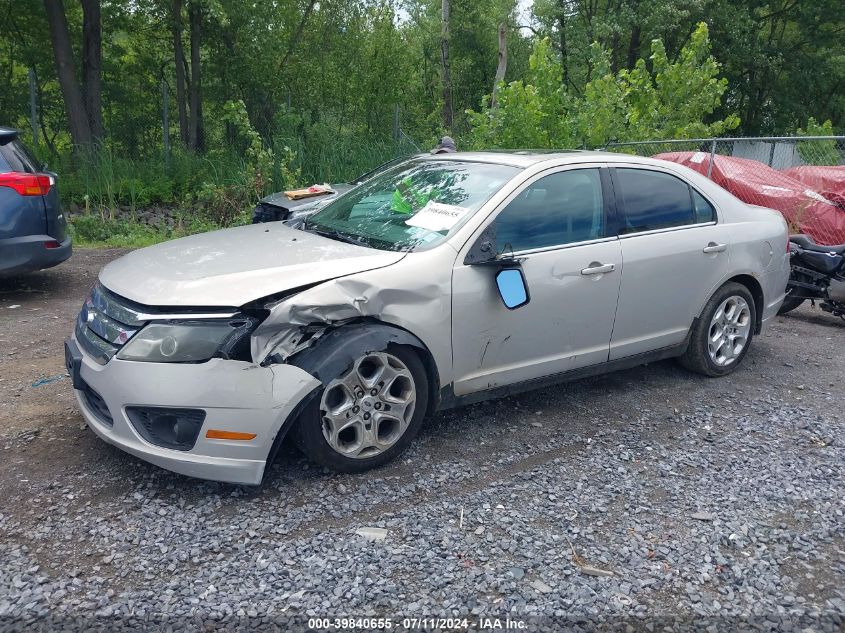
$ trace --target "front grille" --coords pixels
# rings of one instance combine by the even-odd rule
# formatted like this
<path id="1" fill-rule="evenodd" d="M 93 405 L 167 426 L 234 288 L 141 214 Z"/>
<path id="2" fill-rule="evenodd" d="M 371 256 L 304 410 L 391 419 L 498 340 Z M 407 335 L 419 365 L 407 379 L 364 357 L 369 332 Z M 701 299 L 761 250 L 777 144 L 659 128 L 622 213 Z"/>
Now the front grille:
<path id="1" fill-rule="evenodd" d="M 86 383 L 83 387 L 82 391 L 83 397 L 87 406 L 92 413 L 100 422 L 109 427 L 113 426 L 113 418 L 103 398 Z"/>
<path id="2" fill-rule="evenodd" d="M 254 208 L 252 222 L 253 224 L 260 223 L 279 221 L 287 219 L 290 215 L 290 211 L 284 208 L 264 203 L 260 203 Z"/>
<path id="3" fill-rule="evenodd" d="M 110 344 L 95 334 L 92 330 L 87 327 L 86 319 L 86 312 L 84 307 L 77 320 L 75 330 L 76 337 L 80 347 L 92 357 L 99 364 L 105 364 L 117 352 L 118 347 Z"/>
<path id="4" fill-rule="evenodd" d="M 76 336 L 81 346 L 100 364 L 106 364 L 117 352 L 145 323 L 142 313 L 126 300 L 111 293 L 97 283 L 86 301 L 78 317 L 76 325 Z"/>

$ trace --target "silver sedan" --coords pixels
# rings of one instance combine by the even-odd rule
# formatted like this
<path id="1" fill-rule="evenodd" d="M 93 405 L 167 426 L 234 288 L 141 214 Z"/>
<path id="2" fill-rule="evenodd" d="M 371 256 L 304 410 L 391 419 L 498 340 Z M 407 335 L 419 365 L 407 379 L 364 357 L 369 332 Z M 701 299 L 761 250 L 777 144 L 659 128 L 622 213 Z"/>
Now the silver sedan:
<path id="1" fill-rule="evenodd" d="M 745 204 L 701 175 L 677 164 L 616 154 L 514 152 L 417 156 L 383 171 L 328 204 L 295 228 L 279 222 L 241 227 L 186 238 L 136 251 L 104 267 L 65 349 L 79 404 L 90 427 L 103 439 L 139 457 L 181 473 L 210 479 L 256 484 L 288 431 L 313 461 L 344 472 L 361 471 L 388 462 L 407 448 L 429 412 L 670 357 L 705 376 L 723 376 L 738 368 L 756 335 L 779 310 L 789 273 L 787 227 L 778 212 Z"/>

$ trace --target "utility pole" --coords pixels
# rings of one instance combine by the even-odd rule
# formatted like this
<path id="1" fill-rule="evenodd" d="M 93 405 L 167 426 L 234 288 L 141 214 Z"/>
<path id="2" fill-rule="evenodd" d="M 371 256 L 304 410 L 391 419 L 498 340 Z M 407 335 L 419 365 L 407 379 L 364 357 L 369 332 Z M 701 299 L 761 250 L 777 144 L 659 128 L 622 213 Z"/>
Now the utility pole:
<path id="1" fill-rule="evenodd" d="M 169 124 L 169 93 L 168 86 L 165 79 L 162 77 L 162 118 L 163 140 L 164 155 L 165 169 L 169 171 L 171 150 L 170 152 Z"/>
<path id="2" fill-rule="evenodd" d="M 450 0 L 442 0 L 441 9 L 441 42 L 442 84 L 443 106 L 442 116 L 444 129 L 448 132 L 452 132 L 453 122 L 453 112 L 449 44 L 450 35 L 449 31 L 450 9 Z"/>
<path id="3" fill-rule="evenodd" d="M 33 68 L 29 68 L 28 75 L 29 80 L 30 102 L 30 115 L 33 141 L 33 145 L 37 148 L 39 144 L 39 140 L 37 114 L 37 85 L 35 72 Z"/>

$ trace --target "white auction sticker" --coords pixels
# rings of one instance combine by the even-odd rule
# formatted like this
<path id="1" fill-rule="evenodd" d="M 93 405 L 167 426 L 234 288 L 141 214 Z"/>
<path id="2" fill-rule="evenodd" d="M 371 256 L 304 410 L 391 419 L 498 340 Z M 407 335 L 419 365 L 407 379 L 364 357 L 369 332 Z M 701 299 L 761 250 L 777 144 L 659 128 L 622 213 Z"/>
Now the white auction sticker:
<path id="1" fill-rule="evenodd" d="M 406 225 L 425 229 L 432 231 L 440 231 L 449 230 L 470 210 L 464 207 L 429 201 L 426 205 L 405 222 Z"/>

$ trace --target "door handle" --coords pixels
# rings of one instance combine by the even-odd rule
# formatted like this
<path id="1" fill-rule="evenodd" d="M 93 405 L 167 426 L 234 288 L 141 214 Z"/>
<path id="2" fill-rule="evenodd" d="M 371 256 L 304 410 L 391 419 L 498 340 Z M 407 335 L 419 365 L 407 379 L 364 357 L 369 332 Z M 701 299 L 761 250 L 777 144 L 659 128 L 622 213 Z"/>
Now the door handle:
<path id="1" fill-rule="evenodd" d="M 581 272 L 582 275 L 595 275 L 607 273 L 611 272 L 615 270 L 615 264 L 602 264 L 598 262 L 592 262 L 589 267 L 582 269 Z"/>
<path id="2" fill-rule="evenodd" d="M 727 248 L 727 244 L 718 244 L 714 242 L 710 242 L 707 246 L 702 249 L 702 252 L 706 254 L 713 253 L 724 252 Z"/>

